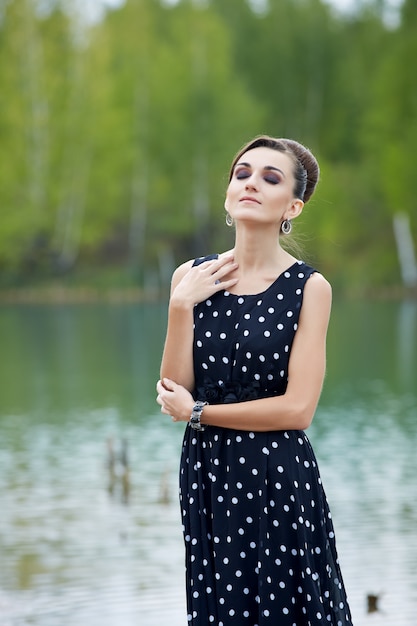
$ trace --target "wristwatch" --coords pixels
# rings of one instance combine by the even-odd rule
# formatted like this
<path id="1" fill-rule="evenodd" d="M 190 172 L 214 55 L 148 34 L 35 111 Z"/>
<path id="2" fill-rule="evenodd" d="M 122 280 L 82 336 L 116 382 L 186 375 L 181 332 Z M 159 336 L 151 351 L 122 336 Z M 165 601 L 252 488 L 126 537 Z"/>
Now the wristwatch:
<path id="1" fill-rule="evenodd" d="M 198 401 L 194 404 L 190 419 L 190 426 L 194 429 L 200 431 L 204 431 L 207 425 L 201 424 L 201 417 L 203 409 L 208 403 L 202 401 Z"/>

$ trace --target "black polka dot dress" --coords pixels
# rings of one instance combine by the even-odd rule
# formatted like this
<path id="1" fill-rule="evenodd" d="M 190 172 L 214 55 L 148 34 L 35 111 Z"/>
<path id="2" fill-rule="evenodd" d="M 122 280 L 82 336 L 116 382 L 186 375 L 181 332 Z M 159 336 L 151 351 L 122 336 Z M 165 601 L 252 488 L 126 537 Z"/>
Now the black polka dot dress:
<path id="1" fill-rule="evenodd" d="M 194 431 L 188 424 L 184 437 L 180 473 L 180 494 L 186 551 L 186 570 L 188 623 L 194 626 L 347 626 L 352 624 L 337 557 L 333 525 L 313 450 L 304 431 L 249 432 L 208 426 L 204 432 Z M 263 294 L 238 296 L 223 290 L 195 307 L 194 357 L 196 386 L 195 399 L 205 400 L 212 404 L 237 402 L 283 394 L 286 388 L 289 356 L 299 317 L 305 283 L 315 270 L 300 261 L 284 272 Z"/>

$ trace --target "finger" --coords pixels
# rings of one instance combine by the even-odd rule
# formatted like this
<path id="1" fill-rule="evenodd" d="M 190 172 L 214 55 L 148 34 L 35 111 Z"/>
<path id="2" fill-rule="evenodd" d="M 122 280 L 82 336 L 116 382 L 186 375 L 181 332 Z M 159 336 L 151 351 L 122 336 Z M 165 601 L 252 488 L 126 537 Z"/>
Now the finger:
<path id="1" fill-rule="evenodd" d="M 225 257 L 218 260 L 214 262 L 210 268 L 212 273 L 216 273 L 217 272 L 222 273 L 226 273 L 236 266 L 238 265 L 235 261 L 233 256 L 229 257 Z"/>
<path id="2" fill-rule="evenodd" d="M 164 389 L 169 391 L 173 391 L 175 386 L 175 382 L 167 378 L 163 378 L 162 381 L 161 380 Z"/>
<path id="3" fill-rule="evenodd" d="M 239 278 L 233 278 L 233 279 L 218 281 L 215 282 L 216 291 L 225 290 L 226 290 L 238 283 Z"/>
<path id="4" fill-rule="evenodd" d="M 209 275 L 213 274 L 226 265 L 233 263 L 234 257 L 232 256 L 220 257 L 204 263 L 200 265 L 196 266 L 197 270 L 203 273 L 209 274 Z"/>
<path id="5" fill-rule="evenodd" d="M 226 280 L 230 280 L 232 279 L 227 277 L 234 272 L 238 268 L 238 264 L 233 264 L 229 267 L 223 267 L 213 274 L 213 276 L 215 279 L 223 282 L 226 278 Z"/>

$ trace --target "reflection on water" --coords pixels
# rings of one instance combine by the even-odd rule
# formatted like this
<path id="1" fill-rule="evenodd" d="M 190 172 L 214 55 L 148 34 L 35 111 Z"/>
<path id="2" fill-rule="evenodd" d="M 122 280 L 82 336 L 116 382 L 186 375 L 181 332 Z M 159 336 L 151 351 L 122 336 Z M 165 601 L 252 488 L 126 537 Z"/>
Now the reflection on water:
<path id="1" fill-rule="evenodd" d="M 153 398 L 164 334 L 165 306 L 135 306 L 100 305 L 72 307 L 5 307 L 0 310 L 0 527 L 0 626 L 155 626 L 169 622 L 171 626 L 184 626 L 183 555 L 177 495 L 177 468 L 182 429 L 159 414 Z M 413 626 L 417 609 L 417 456 L 415 452 L 417 441 L 417 306 L 415 301 L 399 303 L 336 303 L 330 329 L 328 374 L 320 407 L 309 434 L 317 455 L 336 526 L 339 552 L 356 625 Z M 113 492 L 109 493 L 108 438 L 114 438 L 116 453 L 125 438 L 128 443 L 130 497 L 125 502 L 122 480 L 116 479 Z M 366 594 L 378 594 L 381 611 L 367 614 Z"/>

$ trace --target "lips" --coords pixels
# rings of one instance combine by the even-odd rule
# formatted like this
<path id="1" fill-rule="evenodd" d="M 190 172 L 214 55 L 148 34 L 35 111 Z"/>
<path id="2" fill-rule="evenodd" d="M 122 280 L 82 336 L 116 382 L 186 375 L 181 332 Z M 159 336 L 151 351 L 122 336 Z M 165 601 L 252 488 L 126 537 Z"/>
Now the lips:
<path id="1" fill-rule="evenodd" d="M 240 198 L 239 202 L 245 202 L 243 201 L 258 203 L 256 204 L 260 204 L 260 201 L 253 197 L 249 196 L 245 196 L 241 198 Z"/>

